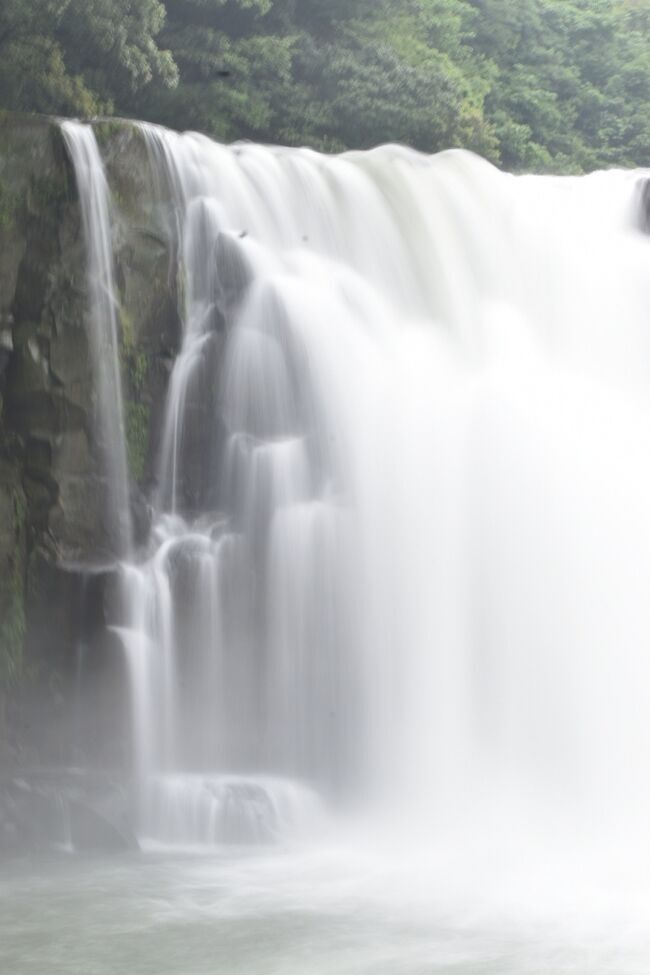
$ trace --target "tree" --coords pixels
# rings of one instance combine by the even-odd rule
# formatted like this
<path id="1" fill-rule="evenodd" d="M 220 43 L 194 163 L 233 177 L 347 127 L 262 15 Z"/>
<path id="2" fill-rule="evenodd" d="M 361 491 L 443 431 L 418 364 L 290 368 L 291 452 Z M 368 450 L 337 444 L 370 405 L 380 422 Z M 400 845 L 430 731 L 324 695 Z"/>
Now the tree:
<path id="1" fill-rule="evenodd" d="M 182 128 L 197 128 L 225 141 L 239 138 L 308 145 L 327 150 L 364 147 L 387 141 L 402 141 L 426 152 L 463 145 L 512 170 L 579 171 L 606 165 L 646 164 L 650 150 L 650 0 L 326 0 L 4 0 L 0 12 L 0 104 L 11 108 L 84 115 L 117 111 Z"/>
<path id="2" fill-rule="evenodd" d="M 178 77 L 171 53 L 159 49 L 154 39 L 164 24 L 165 8 L 158 0 L 4 0 L 0 12 L 0 97 L 3 105 L 13 109 L 86 115 L 112 111 L 115 104 L 155 80 L 162 85 L 174 85 Z"/>

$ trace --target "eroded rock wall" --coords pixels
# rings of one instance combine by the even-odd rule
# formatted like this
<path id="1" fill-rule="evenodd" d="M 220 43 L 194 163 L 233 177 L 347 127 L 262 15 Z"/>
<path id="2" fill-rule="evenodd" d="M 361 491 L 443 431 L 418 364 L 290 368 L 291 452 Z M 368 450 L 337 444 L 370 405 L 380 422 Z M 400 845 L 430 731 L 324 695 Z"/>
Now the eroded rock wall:
<path id="1" fill-rule="evenodd" d="M 86 325 L 87 298 L 86 259 L 74 172 L 56 120 L 3 113 L 0 117 L 0 686 L 11 705 L 19 698 L 17 686 L 56 685 L 58 706 L 66 711 L 65 675 L 72 673 L 87 593 L 93 592 L 91 618 L 84 621 L 86 636 L 104 628 L 111 571 L 113 557 L 110 528 L 105 519 L 106 476 L 97 439 L 95 384 Z M 136 538 L 146 536 L 148 501 L 155 486 L 155 467 L 167 381 L 180 338 L 173 208 L 153 187 L 145 144 L 138 127 L 130 122 L 95 122 L 95 131 L 105 162 L 114 205 L 113 231 L 126 430 Z"/>

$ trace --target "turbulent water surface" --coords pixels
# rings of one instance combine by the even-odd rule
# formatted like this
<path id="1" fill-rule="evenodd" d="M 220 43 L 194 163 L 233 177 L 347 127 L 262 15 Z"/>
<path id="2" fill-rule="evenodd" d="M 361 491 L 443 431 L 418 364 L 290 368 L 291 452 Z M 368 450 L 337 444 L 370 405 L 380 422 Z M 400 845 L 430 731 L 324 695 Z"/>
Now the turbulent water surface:
<path id="1" fill-rule="evenodd" d="M 113 621 L 128 663 L 133 721 L 134 805 L 142 853 L 112 863 L 62 858 L 37 866 L 16 865 L 0 887 L 8 923 L 0 958 L 14 975 L 47 972 L 263 973 L 646 973 L 650 960 L 650 243 L 640 229 L 641 173 L 603 173 L 580 179 L 513 178 L 464 152 L 426 158 L 397 147 L 339 157 L 245 145 L 228 147 L 143 126 L 152 182 L 178 255 L 185 336 L 170 379 L 149 541 L 123 558 L 121 616 Z M 94 166 L 94 192 L 104 195 L 93 253 L 106 253 L 110 188 Z M 67 130 L 79 180 L 87 141 Z"/>
<path id="2" fill-rule="evenodd" d="M 358 838 L 351 845 L 321 839 L 317 846 L 299 850 L 196 852 L 151 851 L 134 859 L 103 861 L 92 859 L 58 860 L 29 867 L 16 865 L 3 872 L 0 884 L 3 933 L 0 949 L 1 969 L 13 975 L 147 973 L 162 975 L 329 975 L 332 971 L 355 975 L 541 975 L 644 975 L 650 955 L 650 914 L 644 890 L 622 888 L 609 876 L 606 889 L 583 875 L 569 877 L 556 863 L 546 863 L 543 883 L 538 872 L 525 868 L 515 879 L 504 872 L 498 855 L 485 859 L 475 853 L 469 872 L 459 873 L 459 861 L 446 850 L 414 857 L 403 849 L 384 849 L 380 857 Z"/>

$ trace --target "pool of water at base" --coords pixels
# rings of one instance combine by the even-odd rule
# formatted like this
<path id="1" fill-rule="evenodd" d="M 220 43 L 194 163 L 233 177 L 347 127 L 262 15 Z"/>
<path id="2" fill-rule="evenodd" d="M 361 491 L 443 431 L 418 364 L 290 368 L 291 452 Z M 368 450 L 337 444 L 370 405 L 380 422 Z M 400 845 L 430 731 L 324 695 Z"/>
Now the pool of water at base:
<path id="1" fill-rule="evenodd" d="M 650 910 L 642 894 L 611 898 L 587 882 L 574 887 L 546 873 L 541 887 L 533 875 L 501 883 L 486 885 L 484 869 L 455 874 L 449 861 L 415 858 L 406 869 L 403 860 L 340 845 L 294 849 L 227 849 L 172 851 L 153 848 L 116 859 L 65 855 L 10 861 L 0 865 L 0 972 L 4 975 L 285 975 L 644 975 L 650 971 Z"/>

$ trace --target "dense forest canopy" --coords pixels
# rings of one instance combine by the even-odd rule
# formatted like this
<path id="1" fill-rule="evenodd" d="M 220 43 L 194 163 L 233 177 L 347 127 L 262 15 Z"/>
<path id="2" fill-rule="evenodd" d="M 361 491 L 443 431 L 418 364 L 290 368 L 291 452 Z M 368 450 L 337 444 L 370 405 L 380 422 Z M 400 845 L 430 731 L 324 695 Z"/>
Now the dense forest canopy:
<path id="1" fill-rule="evenodd" d="M 180 129 L 197 128 L 226 141 L 242 138 L 336 150 L 398 140 L 428 153 L 452 146 L 469 147 L 509 170 L 578 171 L 612 165 L 648 165 L 650 155 L 650 0 L 3 0 L 0 9 L 0 108 L 83 116 L 117 113 L 161 122 Z"/>

